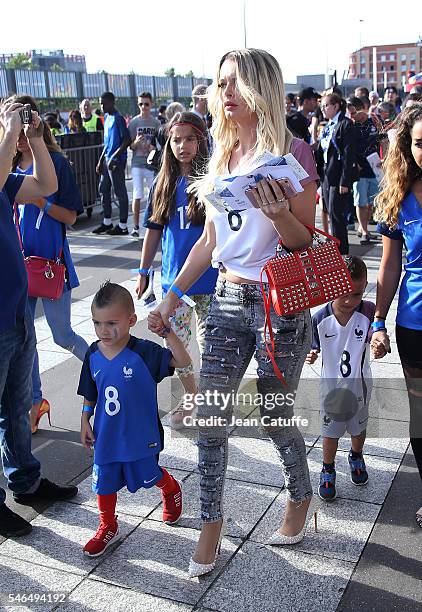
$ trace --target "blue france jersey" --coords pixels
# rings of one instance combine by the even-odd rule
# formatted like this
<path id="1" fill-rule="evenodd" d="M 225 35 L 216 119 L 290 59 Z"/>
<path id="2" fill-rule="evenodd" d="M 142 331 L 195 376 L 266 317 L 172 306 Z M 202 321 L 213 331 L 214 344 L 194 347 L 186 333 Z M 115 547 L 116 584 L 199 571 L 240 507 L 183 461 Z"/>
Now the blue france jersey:
<path id="1" fill-rule="evenodd" d="M 409 193 L 403 201 L 398 217 L 397 229 L 391 230 L 384 224 L 379 224 L 377 230 L 383 235 L 393 240 L 401 240 L 405 247 L 406 253 L 405 274 L 402 279 L 400 287 L 396 320 L 397 324 L 403 327 L 422 331 L 422 210 L 421 206 L 413 193 Z"/>
<path id="2" fill-rule="evenodd" d="M 169 365 L 173 353 L 151 341 L 138 339 L 131 336 L 130 340 L 125 348 L 111 360 L 105 357 L 98 348 L 98 342 L 93 343 L 87 352 L 82 368 L 78 390 L 78 394 L 90 401 L 96 402 L 94 424 L 94 462 L 99 465 L 116 462 L 130 462 L 159 453 L 162 448 L 162 430 L 158 415 L 157 394 L 157 384 L 164 378 L 173 374 L 175 369 Z"/>
<path id="3" fill-rule="evenodd" d="M 182 268 L 193 246 L 199 239 L 203 233 L 204 225 L 192 225 L 187 218 L 188 199 L 186 191 L 187 186 L 186 177 L 179 177 L 177 181 L 175 200 L 175 212 L 165 226 L 149 221 L 152 211 L 152 199 L 156 183 L 151 188 L 144 216 L 144 228 L 163 230 L 162 237 L 162 263 L 161 278 L 163 293 L 167 292 Z M 218 271 L 210 266 L 198 280 L 186 291 L 187 295 L 214 294 Z"/>

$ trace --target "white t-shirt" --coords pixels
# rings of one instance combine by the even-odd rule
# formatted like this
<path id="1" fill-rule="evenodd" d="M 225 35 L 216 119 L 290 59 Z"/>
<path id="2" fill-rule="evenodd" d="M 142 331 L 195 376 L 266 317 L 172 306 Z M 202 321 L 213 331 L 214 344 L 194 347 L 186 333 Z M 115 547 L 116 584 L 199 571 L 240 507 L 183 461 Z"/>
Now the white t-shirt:
<path id="1" fill-rule="evenodd" d="M 312 316 L 313 337 L 312 348 L 321 351 L 322 358 L 321 393 L 322 399 L 335 388 L 346 388 L 353 392 L 360 404 L 364 405 L 370 394 L 372 385 L 368 346 L 372 330 L 370 325 L 374 318 L 375 306 L 371 301 L 362 300 L 362 301 L 345 326 L 340 325 L 333 312 L 332 303 L 328 303 Z"/>
<path id="2" fill-rule="evenodd" d="M 210 205 L 208 213 L 215 227 L 216 237 L 216 246 L 213 251 L 212 258 L 213 267 L 223 266 L 229 272 L 237 276 L 254 281 L 259 281 L 261 269 L 270 258 L 274 256 L 279 237 L 271 220 L 264 215 L 260 209 L 250 209 L 236 213 L 219 212 Z M 294 138 L 291 146 L 290 151 L 307 172 L 309 176 L 300 182 L 303 187 L 310 182 L 318 180 L 315 163 L 312 151 L 309 145 L 300 139 Z M 246 173 L 255 166 L 253 158 L 248 166 L 242 167 L 242 172 Z"/>

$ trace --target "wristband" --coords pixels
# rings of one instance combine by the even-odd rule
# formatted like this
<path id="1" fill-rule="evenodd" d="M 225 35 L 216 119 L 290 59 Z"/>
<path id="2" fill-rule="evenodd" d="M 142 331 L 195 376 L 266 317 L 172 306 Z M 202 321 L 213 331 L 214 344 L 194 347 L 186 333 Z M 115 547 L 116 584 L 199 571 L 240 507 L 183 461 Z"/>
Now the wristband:
<path id="1" fill-rule="evenodd" d="M 174 293 L 183 301 L 189 306 L 191 307 L 195 307 L 195 303 L 190 297 L 185 294 L 174 284 L 172 284 L 170 288 L 170 290 Z"/>
<path id="2" fill-rule="evenodd" d="M 182 299 L 184 294 L 183 293 L 175 284 L 172 284 L 170 288 L 171 292 L 172 291 L 180 298 L 178 299 Z"/>
<path id="3" fill-rule="evenodd" d="M 384 321 L 375 321 L 371 323 L 371 328 L 372 326 L 373 331 L 387 331 Z"/>
<path id="4" fill-rule="evenodd" d="M 89 406 L 85 404 L 84 404 L 82 409 L 82 413 L 89 412 L 94 412 L 94 408 L 93 406 Z"/>
<path id="5" fill-rule="evenodd" d="M 53 204 L 53 203 L 48 201 L 47 200 L 45 207 L 44 205 L 43 211 L 46 215 L 52 206 Z"/>
<path id="6" fill-rule="evenodd" d="M 148 277 L 150 274 L 150 269 L 144 268 L 139 268 L 138 271 L 139 274 Z"/>

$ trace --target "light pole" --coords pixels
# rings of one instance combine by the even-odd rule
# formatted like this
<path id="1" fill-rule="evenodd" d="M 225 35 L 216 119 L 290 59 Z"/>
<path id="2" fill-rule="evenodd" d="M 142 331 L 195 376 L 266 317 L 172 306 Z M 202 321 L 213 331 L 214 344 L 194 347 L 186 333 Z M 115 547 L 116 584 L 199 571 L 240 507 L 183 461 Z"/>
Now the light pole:
<path id="1" fill-rule="evenodd" d="M 243 17 L 244 43 L 244 48 L 247 48 L 247 38 L 246 19 L 246 0 L 242 0 L 243 4 Z"/>
<path id="2" fill-rule="evenodd" d="M 364 23 L 364 19 L 359 19 L 359 47 L 358 58 L 357 75 L 360 79 L 361 77 L 361 58 L 362 38 L 362 28 L 361 24 Z"/>

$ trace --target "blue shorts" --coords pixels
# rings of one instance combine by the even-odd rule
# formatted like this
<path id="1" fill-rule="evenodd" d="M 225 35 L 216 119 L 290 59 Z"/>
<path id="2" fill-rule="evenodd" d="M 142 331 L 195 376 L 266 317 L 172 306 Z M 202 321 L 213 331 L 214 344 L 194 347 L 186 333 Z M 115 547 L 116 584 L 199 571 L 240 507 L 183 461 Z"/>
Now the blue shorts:
<path id="1" fill-rule="evenodd" d="M 117 492 L 125 486 L 131 493 L 135 493 L 139 488 L 149 488 L 155 486 L 164 474 L 158 464 L 158 456 L 154 455 L 149 457 L 132 462 L 117 462 L 100 465 L 94 463 L 92 477 L 92 489 L 94 493 L 101 495 L 106 495 Z"/>
<path id="2" fill-rule="evenodd" d="M 354 206 L 363 207 L 373 204 L 375 196 L 379 193 L 379 186 L 378 182 L 376 178 L 361 178 L 353 184 L 354 202 Z"/>

